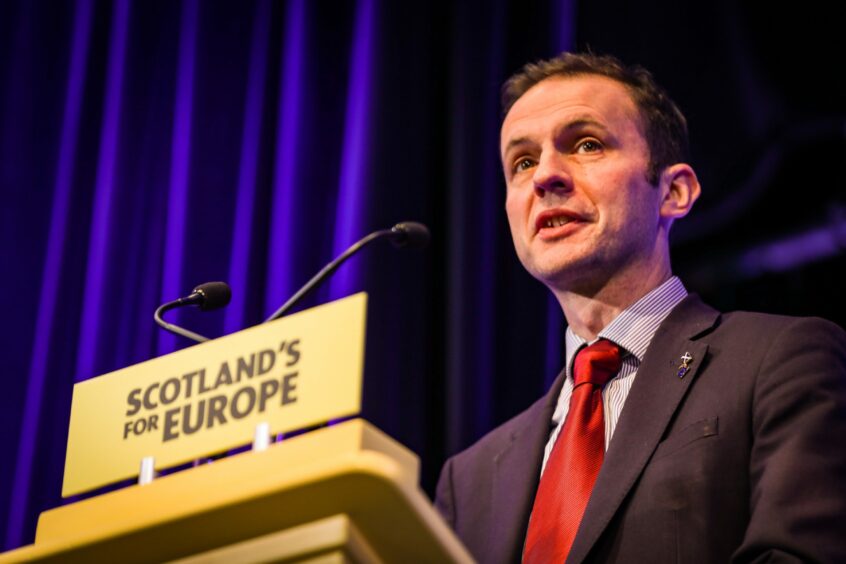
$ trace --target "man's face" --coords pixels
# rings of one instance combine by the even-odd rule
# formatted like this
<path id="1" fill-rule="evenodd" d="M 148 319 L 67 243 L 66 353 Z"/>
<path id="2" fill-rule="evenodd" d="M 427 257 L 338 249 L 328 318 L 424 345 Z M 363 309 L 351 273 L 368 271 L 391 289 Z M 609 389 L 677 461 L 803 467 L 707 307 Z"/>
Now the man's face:
<path id="1" fill-rule="evenodd" d="M 649 148 L 643 135 L 638 111 L 626 88 L 612 79 L 594 75 L 555 77 L 541 81 L 520 97 L 507 114 L 501 130 L 501 152 L 507 188 L 506 210 L 517 254 L 527 270 L 552 289 L 572 291 L 596 291 L 613 277 L 636 274 L 654 263 L 661 250 L 659 227 L 660 190 L 648 183 Z"/>

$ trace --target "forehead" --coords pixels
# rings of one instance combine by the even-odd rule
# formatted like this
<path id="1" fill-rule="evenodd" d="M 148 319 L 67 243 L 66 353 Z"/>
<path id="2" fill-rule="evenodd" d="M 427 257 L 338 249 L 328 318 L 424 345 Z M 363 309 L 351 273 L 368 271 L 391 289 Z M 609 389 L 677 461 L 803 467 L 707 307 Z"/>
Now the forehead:
<path id="1" fill-rule="evenodd" d="M 503 150 L 510 139 L 531 135 L 541 129 L 556 126 L 562 122 L 581 120 L 595 121 L 609 129 L 621 133 L 627 130 L 643 136 L 639 111 L 627 87 L 615 80 L 599 75 L 578 75 L 565 77 L 550 77 L 534 85 L 516 101 L 507 114 L 501 128 L 501 146 Z"/>

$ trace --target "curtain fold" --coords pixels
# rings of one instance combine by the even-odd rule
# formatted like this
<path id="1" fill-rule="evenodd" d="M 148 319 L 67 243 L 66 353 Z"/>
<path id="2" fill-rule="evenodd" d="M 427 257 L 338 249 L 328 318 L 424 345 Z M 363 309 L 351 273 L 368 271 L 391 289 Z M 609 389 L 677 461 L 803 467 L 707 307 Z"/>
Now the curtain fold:
<path id="1" fill-rule="evenodd" d="M 299 0 L 288 3 L 282 45 L 278 107 L 278 120 L 276 128 L 276 145 L 272 203 L 268 241 L 266 297 L 263 313 L 269 316 L 296 291 L 298 281 L 290 267 L 295 258 L 295 246 L 297 227 L 303 227 L 297 222 L 299 203 L 303 199 L 297 190 L 297 184 L 303 176 L 299 160 L 304 157 L 300 130 L 302 109 L 301 104 L 304 85 L 305 47 L 307 28 L 305 24 L 306 1 Z"/>
<path id="2" fill-rule="evenodd" d="M 185 0 L 182 4 L 173 117 L 171 145 L 170 175 L 167 202 L 167 215 L 165 231 L 161 294 L 166 300 L 187 295 L 183 281 L 183 271 L 185 267 L 185 241 L 189 218 L 189 181 L 191 160 L 195 62 L 199 4 L 197 0 Z M 176 335 L 160 332 L 158 340 L 157 354 L 166 354 L 176 349 Z M 172 316 L 175 323 L 179 324 L 182 318 L 178 309 Z"/>
<path id="3" fill-rule="evenodd" d="M 48 226 L 47 247 L 42 253 L 44 264 L 37 303 L 28 372 L 24 386 L 18 386 L 24 390 L 20 424 L 10 426 L 14 432 L 8 434 L 3 446 L 5 451 L 15 453 L 6 459 L 14 462 L 13 480 L 1 482 L 12 485 L 4 493 L 9 494 L 5 547 L 10 548 L 21 544 L 25 523 L 32 519 L 28 504 L 32 480 L 37 435 L 43 431 L 42 419 L 48 419 L 42 412 L 45 389 L 48 385 L 48 363 L 51 355 L 57 305 L 61 297 L 61 279 L 70 210 L 69 206 L 76 159 L 83 86 L 85 82 L 91 29 L 92 0 L 82 0 L 77 3 L 73 18 L 69 63 L 57 156 L 57 163 L 53 187 L 52 202 L 43 207 L 51 212 Z M 15 54 L 23 60 L 23 44 L 30 39 L 20 34 L 15 41 Z M 22 129 L 27 126 L 8 119 L 2 135 L 11 137 L 17 125 Z M 29 29 L 29 19 L 35 17 L 28 9 L 20 14 L 22 30 Z M 15 180 L 25 181 L 26 173 L 22 173 Z M 15 108 L 5 114 L 10 118 Z M 26 85 L 19 85 L 18 89 L 23 90 Z M 12 237 L 4 237 L 4 241 L 10 241 Z"/>
<path id="4" fill-rule="evenodd" d="M 257 3 L 251 29 L 251 41 L 244 111 L 243 130 L 240 151 L 232 243 L 227 280 L 231 287 L 242 289 L 250 287 L 249 269 L 253 237 L 252 226 L 257 213 L 256 198 L 258 179 L 258 148 L 261 142 L 261 125 L 264 114 L 263 110 L 267 77 L 269 39 L 271 18 L 270 0 L 263 0 Z M 244 291 L 234 293 L 225 313 L 223 332 L 228 334 L 242 329 L 245 323 L 247 298 Z M 302 12 L 302 1 L 291 4 Z M 288 16 L 288 20 L 295 23 L 295 31 L 299 19 Z M 295 99 L 289 106 L 296 107 L 297 103 Z"/>

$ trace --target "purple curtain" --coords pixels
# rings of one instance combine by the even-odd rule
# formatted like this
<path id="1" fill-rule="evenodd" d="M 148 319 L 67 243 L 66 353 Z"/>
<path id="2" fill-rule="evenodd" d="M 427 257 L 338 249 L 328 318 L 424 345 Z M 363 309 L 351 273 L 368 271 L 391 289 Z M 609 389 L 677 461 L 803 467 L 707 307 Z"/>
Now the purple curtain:
<path id="1" fill-rule="evenodd" d="M 536 399 L 559 370 L 565 320 L 545 290 L 522 270 L 512 251 L 498 161 L 499 84 L 523 63 L 575 46 L 610 52 L 652 68 L 691 117 L 694 152 L 708 191 L 700 218 L 678 228 L 677 266 L 691 286 L 722 307 L 754 307 L 846 319 L 831 268 L 843 266 L 842 243 L 825 238 L 829 225 L 843 226 L 843 170 L 808 172 L 807 159 L 843 158 L 843 89 L 821 69 L 838 65 L 817 52 L 820 73 L 798 73 L 824 93 L 812 99 L 782 77 L 766 50 L 791 32 L 799 45 L 803 29 L 819 47 L 818 26 L 836 17 L 797 23 L 788 16 L 768 34 L 749 10 L 722 5 L 685 13 L 668 0 L 634 13 L 621 1 L 602 7 L 573 0 L 403 3 L 385 1 L 15 0 L 0 3 L 0 239 L 3 387 L 0 397 L 0 525 L 7 549 L 32 542 L 37 514 L 58 505 L 73 383 L 189 345 L 155 327 L 151 316 L 157 305 L 186 294 L 201 281 L 227 280 L 233 288 L 233 302 L 221 313 L 173 312 L 171 319 L 213 337 L 260 322 L 331 258 L 361 236 L 403 220 L 423 221 L 433 230 L 432 244 L 423 252 L 400 252 L 379 244 L 358 256 L 300 308 L 366 289 L 370 295 L 363 415 L 422 456 L 424 488 L 431 493 L 442 461 Z M 825 234 L 811 251 L 788 243 L 812 228 Z M 818 189 L 814 204 L 794 205 L 798 186 Z M 790 260 L 766 261 L 772 245 L 791 253 Z"/>

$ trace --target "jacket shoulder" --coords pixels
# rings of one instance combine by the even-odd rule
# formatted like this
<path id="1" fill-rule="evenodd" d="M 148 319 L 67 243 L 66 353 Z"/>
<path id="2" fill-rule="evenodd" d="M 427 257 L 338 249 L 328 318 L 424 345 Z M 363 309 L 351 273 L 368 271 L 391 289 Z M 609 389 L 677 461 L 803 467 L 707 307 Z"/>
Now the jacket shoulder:
<path id="1" fill-rule="evenodd" d="M 775 343 L 787 340 L 799 343 L 816 343 L 820 345 L 830 344 L 838 347 L 846 345 L 846 331 L 835 323 L 818 317 L 799 317 L 742 311 L 735 311 L 722 314 L 712 333 L 714 339 L 731 339 L 736 345 L 769 348 Z"/>
<path id="2" fill-rule="evenodd" d="M 542 415 L 547 398 L 546 396 L 539 399 L 526 409 L 487 433 L 470 446 L 451 457 L 452 462 L 459 467 L 478 461 L 486 464 L 493 463 L 502 449 L 518 438 L 525 430 L 538 424 L 539 419 Z"/>

